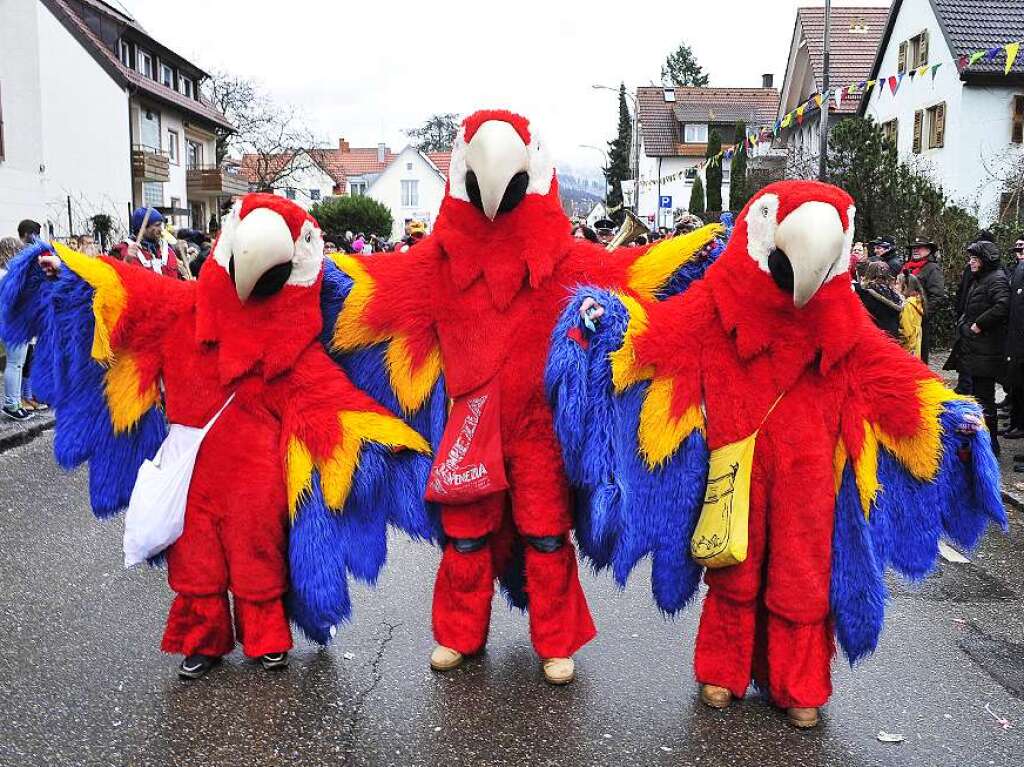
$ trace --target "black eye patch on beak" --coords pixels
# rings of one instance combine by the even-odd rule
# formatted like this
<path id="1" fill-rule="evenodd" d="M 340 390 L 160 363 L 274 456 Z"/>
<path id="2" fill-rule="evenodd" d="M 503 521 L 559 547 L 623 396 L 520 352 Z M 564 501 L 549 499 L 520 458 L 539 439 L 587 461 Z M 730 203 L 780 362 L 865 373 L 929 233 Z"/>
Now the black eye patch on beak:
<path id="1" fill-rule="evenodd" d="M 780 290 L 792 296 L 794 285 L 794 276 L 791 263 L 787 255 L 781 250 L 776 248 L 769 254 L 768 261 L 769 272 L 773 280 Z"/>

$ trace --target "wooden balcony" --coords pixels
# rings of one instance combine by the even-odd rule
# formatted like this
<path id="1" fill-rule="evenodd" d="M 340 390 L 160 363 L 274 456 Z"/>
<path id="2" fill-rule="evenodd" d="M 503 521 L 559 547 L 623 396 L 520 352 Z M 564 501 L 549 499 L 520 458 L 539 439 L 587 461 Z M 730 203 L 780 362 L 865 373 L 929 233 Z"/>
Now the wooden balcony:
<path id="1" fill-rule="evenodd" d="M 249 190 L 249 183 L 243 176 L 215 166 L 200 166 L 187 169 L 187 190 L 189 194 L 200 193 L 213 194 L 227 196 L 246 194 Z"/>
<path id="2" fill-rule="evenodd" d="M 144 146 L 137 146 L 132 148 L 132 174 L 134 179 L 149 182 L 167 183 L 169 179 L 169 159 L 166 154 Z"/>

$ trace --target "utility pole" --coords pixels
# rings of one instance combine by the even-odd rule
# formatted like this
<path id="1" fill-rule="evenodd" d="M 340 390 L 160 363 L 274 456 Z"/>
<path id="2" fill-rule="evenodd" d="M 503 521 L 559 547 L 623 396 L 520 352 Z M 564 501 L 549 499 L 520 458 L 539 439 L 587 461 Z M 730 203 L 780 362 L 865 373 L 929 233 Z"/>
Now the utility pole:
<path id="1" fill-rule="evenodd" d="M 818 177 L 820 181 L 825 181 L 827 173 L 827 154 L 829 123 L 830 94 L 829 89 L 829 65 L 831 0 L 826 0 L 825 7 L 824 35 L 823 46 L 822 103 L 819 112 L 820 133 L 819 140 L 819 166 Z"/>

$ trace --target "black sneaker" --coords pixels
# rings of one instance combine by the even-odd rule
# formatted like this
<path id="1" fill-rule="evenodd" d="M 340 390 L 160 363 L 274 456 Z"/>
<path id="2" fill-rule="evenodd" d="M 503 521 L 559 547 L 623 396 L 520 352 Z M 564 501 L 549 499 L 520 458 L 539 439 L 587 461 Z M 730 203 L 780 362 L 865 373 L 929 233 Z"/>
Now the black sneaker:
<path id="1" fill-rule="evenodd" d="M 179 677 L 192 680 L 197 679 L 203 676 L 213 668 L 216 664 L 220 662 L 221 658 L 217 656 L 211 656 L 199 654 L 195 654 L 186 657 L 181 663 L 178 670 Z"/>
<path id="2" fill-rule="evenodd" d="M 34 414 L 27 411 L 20 407 L 3 407 L 2 410 L 3 415 L 15 421 L 26 421 L 34 417 Z"/>
<path id="3" fill-rule="evenodd" d="M 288 667 L 288 655 L 286 651 L 281 653 L 271 653 L 265 654 L 260 657 L 260 662 L 264 670 L 280 670 Z"/>

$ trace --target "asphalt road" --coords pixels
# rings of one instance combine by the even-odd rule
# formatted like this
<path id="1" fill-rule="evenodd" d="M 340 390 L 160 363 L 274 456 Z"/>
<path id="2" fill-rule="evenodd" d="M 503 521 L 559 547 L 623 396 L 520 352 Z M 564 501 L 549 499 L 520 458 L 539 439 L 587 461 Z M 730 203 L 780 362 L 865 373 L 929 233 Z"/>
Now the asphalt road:
<path id="1" fill-rule="evenodd" d="M 359 590 L 354 624 L 342 629 L 333 647 L 321 650 L 300 640 L 288 671 L 270 675 L 236 655 L 200 682 L 182 683 L 174 675 L 175 660 L 157 649 L 170 594 L 161 571 L 121 569 L 120 522 L 96 523 L 88 511 L 85 473 L 63 475 L 51 460 L 52 433 L 0 456 L 0 764 L 5 765 L 521 765 L 844 765 L 991 765 L 1015 767 L 1024 763 L 1024 523 L 1015 512 L 1010 539 L 991 534 L 969 564 L 944 564 L 940 573 L 918 590 L 897 586 L 879 652 L 854 670 L 837 658 L 834 696 L 819 730 L 806 734 L 789 729 L 781 715 L 756 696 L 721 713 L 699 705 L 690 665 L 697 613 L 666 621 L 651 604 L 645 573 L 621 593 L 603 575 L 584 579 L 601 635 L 578 655 L 579 681 L 565 689 L 546 686 L 530 647 L 525 618 L 497 601 L 488 653 L 448 676 L 437 676 L 428 670 L 430 593 L 438 551 L 395 538 L 389 566 L 377 590 Z M 903 743 L 880 743 L 879 731 L 904 735 Z"/>

